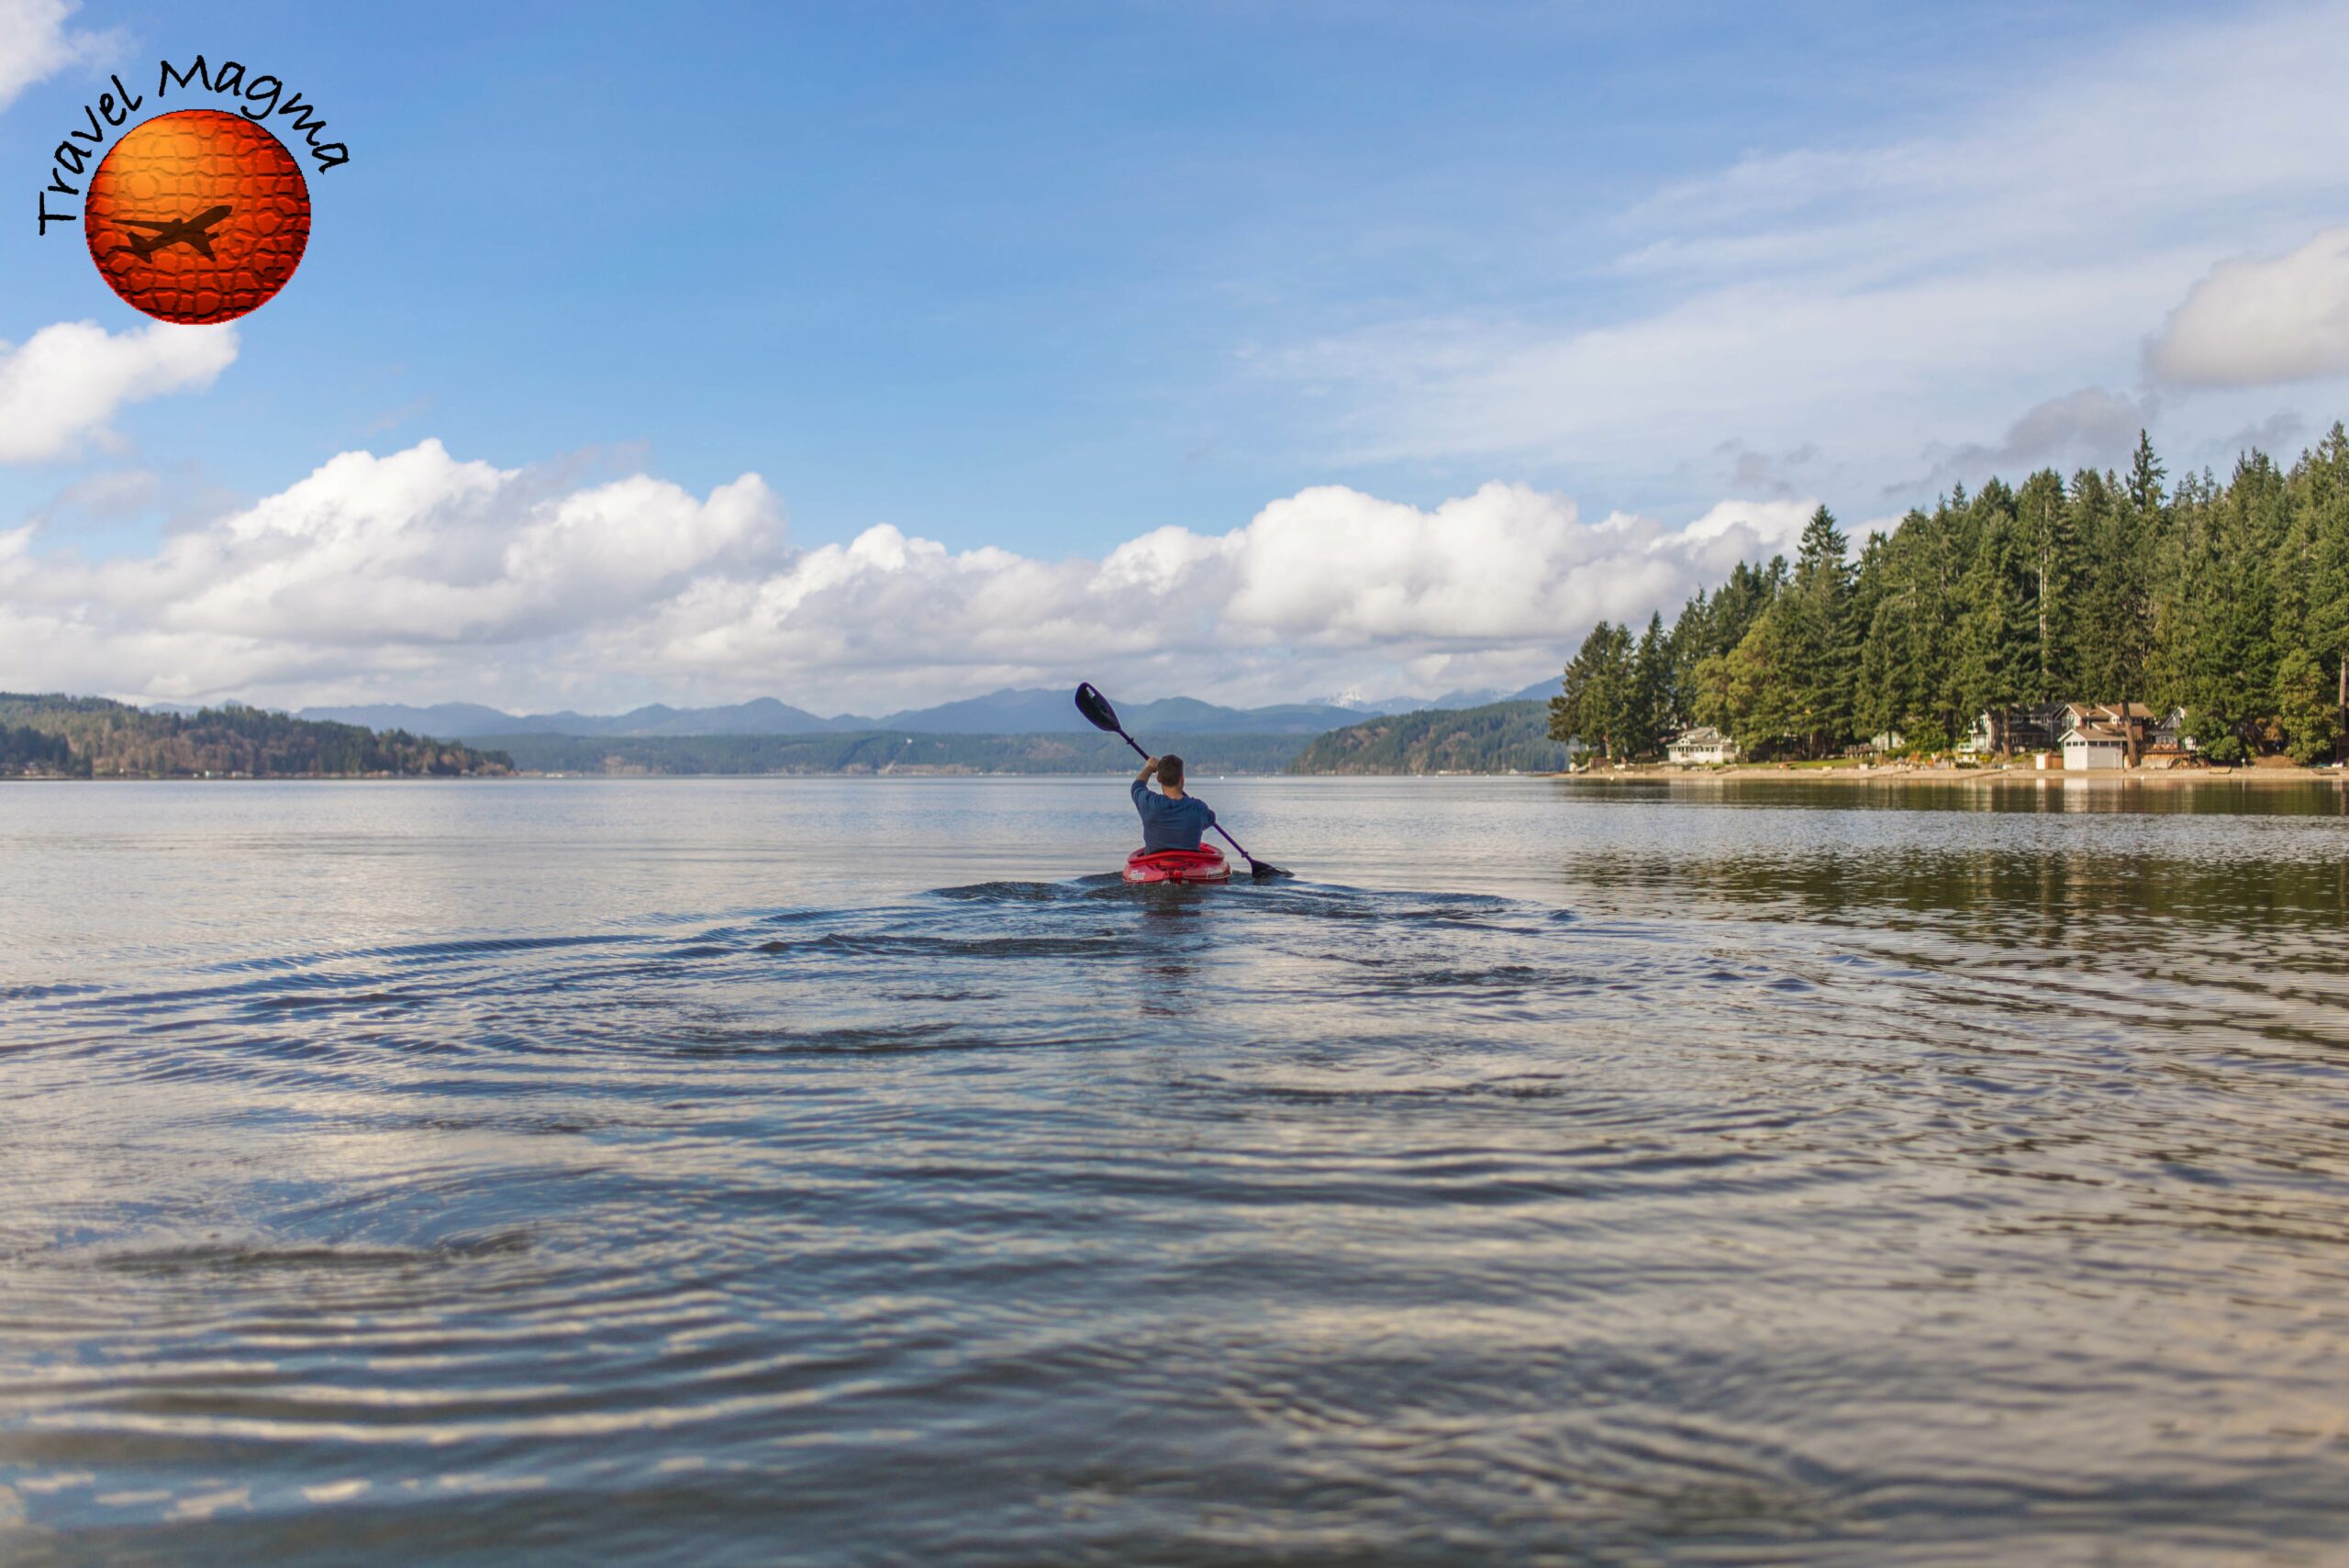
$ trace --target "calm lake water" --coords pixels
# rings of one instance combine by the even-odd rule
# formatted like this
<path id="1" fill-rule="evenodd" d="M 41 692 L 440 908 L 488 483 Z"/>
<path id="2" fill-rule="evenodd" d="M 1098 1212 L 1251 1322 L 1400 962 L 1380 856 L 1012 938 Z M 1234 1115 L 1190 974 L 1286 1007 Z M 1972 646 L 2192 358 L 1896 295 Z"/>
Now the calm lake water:
<path id="1" fill-rule="evenodd" d="M 0 1560 L 11 1564 L 495 1563 L 2340 1563 L 2349 1530 L 2349 828 L 2342 790 L 1594 788 L 1535 780 L 1199 782 L 1245 842 L 1303 873 L 1279 884 L 1132 891 L 1103 876 L 1137 838 L 1119 779 L 0 786 Z"/>

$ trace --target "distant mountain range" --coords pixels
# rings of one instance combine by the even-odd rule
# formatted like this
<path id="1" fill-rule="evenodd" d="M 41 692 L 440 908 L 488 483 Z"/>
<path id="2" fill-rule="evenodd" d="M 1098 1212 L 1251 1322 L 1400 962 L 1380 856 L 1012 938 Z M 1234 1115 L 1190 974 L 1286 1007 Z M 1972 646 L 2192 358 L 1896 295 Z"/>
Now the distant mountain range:
<path id="1" fill-rule="evenodd" d="M 1133 756 L 1117 738 L 1090 730 L 930 733 L 901 728 L 809 735 L 611 736 L 517 734 L 476 740 L 529 773 L 617 775 L 919 774 L 1124 774 L 1132 771 Z M 1196 778 L 1282 773 L 1370 774 L 1542 773 L 1563 769 L 1572 750 L 1548 739 L 1546 704 L 1529 700 L 1367 717 L 1318 734 L 1185 732 L 1179 745 Z"/>
<path id="2" fill-rule="evenodd" d="M 887 724 L 824 718 L 769 699 L 722 708 L 684 710 L 656 706 L 609 717 L 563 712 L 518 717 L 479 705 L 311 709 L 301 718 L 232 704 L 190 715 L 132 708 L 103 699 L 0 695 L 0 776 L 191 776 L 299 777 L 399 774 L 816 774 L 1125 773 L 1133 762 L 1122 741 L 1059 714 L 1058 691 L 1019 691 L 893 716 Z M 1547 706 L 1537 697 L 1388 715 L 1330 704 L 1295 704 L 1241 710 L 1175 697 L 1126 706 L 1128 723 L 1152 737 L 1175 738 L 1197 777 L 1273 773 L 1369 773 L 1549 772 L 1564 765 L 1568 751 L 1547 738 Z"/>
<path id="3" fill-rule="evenodd" d="M 300 710 L 298 717 L 359 724 L 376 730 L 400 729 L 440 739 L 467 740 L 491 735 L 551 734 L 555 735 L 653 737 L 661 736 L 822 734 L 840 728 L 835 722 L 767 697 L 728 706 L 683 710 L 654 704 L 616 716 L 591 716 L 571 711 L 518 716 L 477 704 L 450 703 L 424 706 L 393 704 L 312 707 Z M 871 728 L 869 720 L 849 728 Z"/>
<path id="4" fill-rule="evenodd" d="M 477 704 L 451 703 L 422 706 L 391 704 L 306 707 L 297 717 L 418 734 L 449 740 L 532 735 L 629 738 L 852 734 L 891 730 L 945 735 L 1055 734 L 1090 731 L 1066 689 L 1023 688 L 874 717 L 848 715 L 825 717 L 772 698 L 708 708 L 679 708 L 655 704 L 609 717 L 566 711 L 518 716 Z M 1313 735 L 1358 722 L 1366 715 L 1477 706 L 1496 701 L 1546 699 L 1557 683 L 1546 679 L 1514 694 L 1483 691 L 1454 692 L 1434 700 L 1398 698 L 1372 703 L 1298 703 L 1242 709 L 1182 696 L 1118 705 L 1129 731 L 1153 735 Z"/>
<path id="5" fill-rule="evenodd" d="M 901 729 L 843 734 L 622 737 L 516 735 L 486 742 L 525 772 L 617 775 L 918 774 L 1131 774 L 1136 760 L 1119 740 L 1088 728 L 1081 732 L 1003 734 L 915 732 Z M 1313 740 L 1294 734 L 1185 735 L 1180 746 L 1194 779 L 1278 773 Z"/>
<path id="6" fill-rule="evenodd" d="M 1360 714 L 1388 716 L 1428 711 L 1458 711 L 1504 702 L 1544 701 L 1560 691 L 1559 677 L 1545 677 L 1514 692 L 1497 687 L 1458 688 L 1433 698 L 1399 697 L 1340 703 Z"/>

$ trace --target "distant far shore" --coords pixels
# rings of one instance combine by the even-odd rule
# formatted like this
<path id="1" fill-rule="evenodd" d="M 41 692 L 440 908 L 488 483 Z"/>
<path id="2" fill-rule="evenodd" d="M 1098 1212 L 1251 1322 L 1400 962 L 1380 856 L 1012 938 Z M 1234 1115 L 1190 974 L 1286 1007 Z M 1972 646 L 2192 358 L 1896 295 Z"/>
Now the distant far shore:
<path id="1" fill-rule="evenodd" d="M 0 773 L 0 786 L 52 784 L 332 784 L 390 783 L 442 784 L 462 780 L 509 780 L 525 775 L 510 772 L 438 774 L 380 772 L 362 773 L 129 773 L 87 775 L 54 773 Z"/>

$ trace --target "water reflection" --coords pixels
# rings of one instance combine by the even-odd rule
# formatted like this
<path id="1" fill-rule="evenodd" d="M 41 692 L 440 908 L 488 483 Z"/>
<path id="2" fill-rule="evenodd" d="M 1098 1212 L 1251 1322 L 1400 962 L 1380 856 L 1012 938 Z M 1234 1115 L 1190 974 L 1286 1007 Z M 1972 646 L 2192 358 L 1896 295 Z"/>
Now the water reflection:
<path id="1" fill-rule="evenodd" d="M 2015 770 L 1953 777 L 1948 783 L 1917 776 L 1877 782 L 1777 782 L 1758 775 L 1720 780 L 1638 778 L 1620 781 L 1562 781 L 1553 786 L 1562 798 L 1696 802 L 1766 809 L 1912 812 L 2087 812 L 2155 816 L 2259 817 L 2339 817 L 2349 814 L 2349 786 L 2335 779 L 2302 776 L 2281 783 L 2194 774 L 2189 781 L 2089 779 Z"/>
<path id="2" fill-rule="evenodd" d="M 1212 889 L 1129 889 L 1110 876 L 1130 819 L 1076 786 L 11 794 L 0 845 L 19 890 L 0 923 L 0 1556 L 13 1563 L 573 1560 L 746 1562 L 2318 1562 L 2349 1525 L 2334 1365 L 2349 1261 L 2347 834 L 2336 795 L 2245 793 L 2243 812 L 2026 787 L 1609 789 L 1534 782 L 1224 785 L 1215 804 L 1307 879 Z"/>

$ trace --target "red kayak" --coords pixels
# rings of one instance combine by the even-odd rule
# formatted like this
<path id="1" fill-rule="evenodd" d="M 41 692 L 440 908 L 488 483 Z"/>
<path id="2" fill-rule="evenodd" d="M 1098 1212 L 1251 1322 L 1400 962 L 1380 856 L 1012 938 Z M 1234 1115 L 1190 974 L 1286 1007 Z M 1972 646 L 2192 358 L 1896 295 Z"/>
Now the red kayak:
<path id="1" fill-rule="evenodd" d="M 1129 856 L 1122 879 L 1132 884 L 1179 883 L 1221 884 L 1230 881 L 1231 871 L 1221 852 L 1209 845 L 1196 850 L 1137 851 Z"/>

